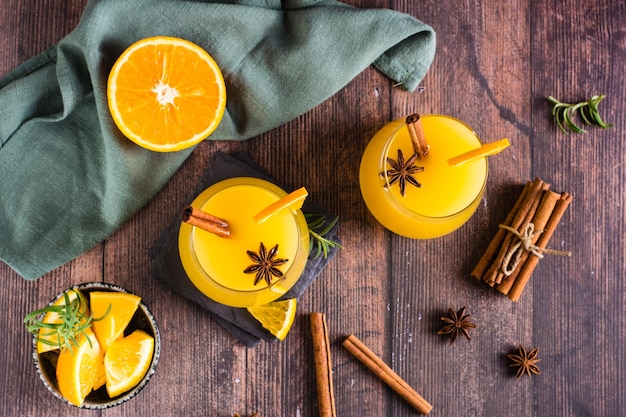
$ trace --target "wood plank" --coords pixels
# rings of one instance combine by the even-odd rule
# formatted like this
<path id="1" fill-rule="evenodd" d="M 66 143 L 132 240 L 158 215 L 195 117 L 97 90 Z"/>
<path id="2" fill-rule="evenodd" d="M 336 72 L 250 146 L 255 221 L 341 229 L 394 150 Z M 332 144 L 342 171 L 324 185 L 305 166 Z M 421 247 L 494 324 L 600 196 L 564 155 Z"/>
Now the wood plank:
<path id="1" fill-rule="evenodd" d="M 592 415 L 621 415 L 624 408 L 624 396 L 612 387 L 624 387 L 626 363 L 620 351 L 626 339 L 623 315 L 625 307 L 623 275 L 626 270 L 624 237 L 625 203 L 623 164 L 626 159 L 626 152 L 619 133 L 625 125 L 625 114 L 619 110 L 626 99 L 623 85 L 626 80 L 623 68 L 626 62 L 624 22 L 626 18 L 626 11 L 616 3 L 604 1 L 589 3 L 579 1 L 566 5 L 538 1 L 532 21 L 534 32 L 532 47 L 534 103 L 538 111 L 532 115 L 536 133 L 533 151 L 533 171 L 545 178 L 556 189 L 569 192 L 575 197 L 550 246 L 574 252 L 571 259 L 549 257 L 541 261 L 533 278 L 535 296 L 533 322 L 534 344 L 541 347 L 544 375 L 536 380 L 533 395 L 538 404 L 550 404 L 554 413 L 565 416 Z M 550 106 L 543 101 L 548 94 L 569 102 L 584 100 L 595 94 L 608 94 L 599 107 L 603 118 L 617 126 L 606 131 L 592 126 L 587 134 L 562 134 L 548 116 Z"/>
<path id="2" fill-rule="evenodd" d="M 508 137 L 513 145 L 501 154 L 490 158 L 488 184 L 481 205 L 468 223 L 448 236 L 426 241 L 414 241 L 394 236 L 391 241 L 391 284 L 389 300 L 392 306 L 393 332 L 387 336 L 392 341 L 394 365 L 398 372 L 411 378 L 414 385 L 433 405 L 433 414 L 452 415 L 529 415 L 531 408 L 522 398 L 530 396 L 530 389 L 515 385 L 503 357 L 518 340 L 531 337 L 532 322 L 531 293 L 526 294 L 526 304 L 514 305 L 490 288 L 469 278 L 469 274 L 515 201 L 520 189 L 517 185 L 528 181 L 530 174 L 530 103 L 529 6 L 521 3 L 503 5 L 494 3 L 444 1 L 430 4 L 422 4 L 416 12 L 417 17 L 433 24 L 438 36 L 438 48 L 435 60 L 423 83 L 424 93 L 410 95 L 396 88 L 392 98 L 395 117 L 416 111 L 447 114 L 462 120 L 475 130 L 485 143 Z M 442 326 L 441 318 L 451 306 L 455 311 L 467 305 L 467 311 L 478 328 L 470 332 L 472 340 L 459 339 L 450 347 L 447 338 L 436 334 Z M 392 415 L 411 415 L 405 404 L 394 404 Z M 406 2 L 399 2 L 398 9 L 410 9 Z M 513 394 L 503 396 L 502 389 Z"/>
<path id="3" fill-rule="evenodd" d="M 267 133 L 243 142 L 203 142 L 161 192 L 111 237 L 73 261 L 34 282 L 24 281 L 7 266 L 0 264 L 0 302 L 7 307 L 0 329 L 6 336 L 0 344 L 0 416 L 83 415 L 83 411 L 64 405 L 45 390 L 34 371 L 30 338 L 22 323 L 23 316 L 66 288 L 85 281 L 110 281 L 142 296 L 160 324 L 163 347 L 156 375 L 136 399 L 97 415 L 208 415 L 313 416 L 318 414 L 308 312 L 326 312 L 329 325 L 338 416 L 412 416 L 416 413 L 341 346 L 344 337 L 353 332 L 435 406 L 431 415 L 474 416 L 523 415 L 620 415 L 626 404 L 622 391 L 626 383 L 624 274 L 626 270 L 626 149 L 620 136 L 626 124 L 620 104 L 626 102 L 626 30 L 626 10 L 618 0 L 492 4 L 488 2 L 447 0 L 425 2 L 360 0 L 347 2 L 355 6 L 389 8 L 405 12 L 434 26 L 439 44 L 434 64 L 423 82 L 424 93 L 405 93 L 372 67 L 367 69 L 341 91 L 313 110 Z M 313 200 L 340 216 L 339 234 L 345 246 L 301 298 L 294 326 L 284 342 L 245 349 L 205 311 L 151 278 L 148 249 L 174 219 L 216 151 L 246 151 L 288 189 L 306 186 Z M 513 146 L 491 160 L 486 196 L 470 222 L 449 236 L 429 241 L 410 240 L 390 234 L 369 214 L 359 192 L 358 169 L 361 155 L 372 135 L 391 119 L 413 112 L 449 114 L 467 122 L 486 142 L 508 136 Z M 555 191 L 570 191 L 575 198 L 549 246 L 574 252 L 573 258 L 545 256 L 517 304 L 468 276 L 516 199 L 524 183 L 536 176 L 545 179 Z M 0 11 L 0 75 L 4 75 L 30 57 L 50 47 L 76 26 L 87 0 L 35 0 L 29 3 L 7 0 Z M 600 106 L 602 117 L 616 126 L 606 131 L 591 127 L 588 134 L 561 134 L 553 124 L 545 97 L 552 94 L 564 100 L 580 100 L 596 93 L 608 94 Z M 470 341 L 462 339 L 450 346 L 445 337 L 436 334 L 446 309 L 465 305 L 477 326 Z M 516 380 L 505 356 L 521 344 L 540 347 L 542 375 Z"/>

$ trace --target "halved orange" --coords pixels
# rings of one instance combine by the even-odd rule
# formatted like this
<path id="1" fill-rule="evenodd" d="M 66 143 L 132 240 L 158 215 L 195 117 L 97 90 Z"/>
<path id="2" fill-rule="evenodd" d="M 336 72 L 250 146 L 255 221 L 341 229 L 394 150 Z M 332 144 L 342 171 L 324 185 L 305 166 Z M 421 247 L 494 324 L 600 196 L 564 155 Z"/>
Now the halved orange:
<path id="1" fill-rule="evenodd" d="M 184 39 L 160 36 L 143 39 L 133 44 L 125 50 L 115 63 L 109 75 L 107 88 L 108 104 L 114 121 L 122 133 L 137 144 L 153 151 L 166 152 L 178 151 L 195 145 L 210 135 L 218 126 L 223 116 L 226 102 L 226 89 L 221 71 L 214 59 L 201 47 Z"/>

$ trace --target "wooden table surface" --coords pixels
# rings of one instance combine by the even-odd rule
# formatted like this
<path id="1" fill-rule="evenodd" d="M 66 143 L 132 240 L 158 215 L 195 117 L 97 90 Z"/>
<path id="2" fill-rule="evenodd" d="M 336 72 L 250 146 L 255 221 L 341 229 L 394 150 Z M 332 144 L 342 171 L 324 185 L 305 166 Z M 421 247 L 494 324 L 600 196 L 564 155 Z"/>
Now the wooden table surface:
<path id="1" fill-rule="evenodd" d="M 0 265 L 2 319 L 0 323 L 0 416 L 228 416 L 258 412 L 260 416 L 318 416 L 309 312 L 325 312 L 329 324 L 337 416 L 411 416 L 417 413 L 359 363 L 340 344 L 349 333 L 354 333 L 433 405 L 432 416 L 623 416 L 626 405 L 626 152 L 624 144 L 626 89 L 626 8 L 622 0 L 502 2 L 469 0 L 379 1 L 348 1 L 358 7 L 384 7 L 406 12 L 433 26 L 437 33 L 437 54 L 420 93 L 406 93 L 371 66 L 323 104 L 281 127 L 244 142 L 203 142 L 162 191 L 110 238 L 78 258 L 34 282 L 25 281 L 4 264 Z M 340 216 L 339 235 L 345 246 L 300 299 L 294 326 L 284 342 L 244 348 L 206 312 L 151 278 L 148 249 L 174 216 L 215 151 L 231 152 L 246 151 L 288 189 L 306 186 L 312 199 Z M 468 122 L 486 142 L 508 136 L 513 146 L 491 160 L 487 190 L 476 213 L 462 229 L 440 239 L 421 241 L 397 237 L 380 226 L 368 212 L 358 189 L 359 159 L 370 137 L 387 122 L 412 112 L 449 114 Z M 153 379 L 137 397 L 118 407 L 102 411 L 85 411 L 64 405 L 45 390 L 36 373 L 31 354 L 31 338 L 22 324 L 22 317 L 67 287 L 92 280 L 116 284 L 142 296 L 160 324 L 162 343 L 161 358 Z M 519 302 L 514 303 L 493 289 L 469 276 L 524 184 L 535 177 L 541 177 L 556 190 L 570 192 L 575 198 L 552 239 L 551 246 L 573 252 L 572 258 L 549 256 L 541 260 Z M 86 0 L 4 0 L 0 13 L 0 76 L 55 43 L 77 25 Z M 561 134 L 551 118 L 547 95 L 575 102 L 603 92 L 607 96 L 599 108 L 604 120 L 616 125 L 607 131 L 593 126 L 587 134 Z M 438 333 L 441 315 L 450 307 L 466 306 L 477 326 L 470 341 L 463 339 L 451 345 Z M 542 375 L 516 379 L 505 356 L 519 344 L 540 349 Z"/>

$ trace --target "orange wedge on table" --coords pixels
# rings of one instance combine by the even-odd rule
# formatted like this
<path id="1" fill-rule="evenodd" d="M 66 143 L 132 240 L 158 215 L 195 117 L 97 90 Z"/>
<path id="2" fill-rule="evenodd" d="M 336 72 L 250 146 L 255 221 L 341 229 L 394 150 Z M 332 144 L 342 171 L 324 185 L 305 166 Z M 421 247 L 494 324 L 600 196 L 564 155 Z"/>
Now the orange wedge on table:
<path id="1" fill-rule="evenodd" d="M 122 133 L 140 146 L 154 151 L 167 152 L 182 150 L 198 143 L 210 135 L 218 126 L 223 116 L 226 102 L 226 90 L 222 74 L 217 64 L 209 54 L 199 46 L 186 40 L 172 37 L 153 37 L 138 41 L 125 50 L 115 63 L 110 73 L 107 86 L 108 103 L 112 118 Z"/>
<path id="2" fill-rule="evenodd" d="M 275 301 L 262 305 L 247 307 L 248 312 L 257 320 L 261 323 L 261 325 L 280 340 L 284 340 L 291 328 L 294 320 L 297 307 L 297 301 L 294 297 L 289 299 Z"/>
<path id="3" fill-rule="evenodd" d="M 103 350 L 106 351 L 113 341 L 121 337 L 136 311 L 140 302 L 141 298 L 133 294 L 122 292 L 95 291 L 90 293 L 90 305 L 93 316 L 97 319 L 92 322 L 92 328 Z"/>

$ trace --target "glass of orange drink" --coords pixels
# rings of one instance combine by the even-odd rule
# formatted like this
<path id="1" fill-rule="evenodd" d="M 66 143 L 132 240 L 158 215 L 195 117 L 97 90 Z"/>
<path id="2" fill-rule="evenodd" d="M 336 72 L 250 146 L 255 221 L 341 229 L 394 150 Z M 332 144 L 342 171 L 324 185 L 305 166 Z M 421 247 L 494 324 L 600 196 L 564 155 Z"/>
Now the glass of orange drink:
<path id="1" fill-rule="evenodd" d="M 369 210 L 382 225 L 398 235 L 418 239 L 436 238 L 450 233 L 460 227 L 474 214 L 484 193 L 488 172 L 487 158 L 483 156 L 455 166 L 451 165 L 448 160 L 482 146 L 480 138 L 468 125 L 452 117 L 443 115 L 425 115 L 420 117 L 424 136 L 429 147 L 428 154 L 411 159 L 415 153 L 405 118 L 394 120 L 386 125 L 376 133 L 367 146 L 361 161 L 359 177 L 362 196 Z"/>
<path id="2" fill-rule="evenodd" d="M 247 307 L 269 303 L 281 297 L 297 282 L 305 268 L 309 252 L 309 232 L 306 220 L 301 210 L 287 207 L 277 211 L 263 221 L 255 220 L 256 215 L 285 197 L 287 193 L 273 183 L 253 177 L 237 177 L 221 181 L 211 186 L 198 195 L 190 206 L 224 220 L 228 223 L 229 235 L 225 237 L 214 234 L 185 222 L 181 223 L 178 239 L 180 260 L 192 284 L 207 297 L 218 303 L 233 307 Z"/>

